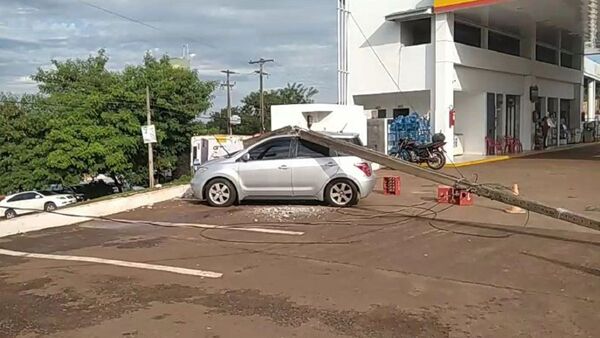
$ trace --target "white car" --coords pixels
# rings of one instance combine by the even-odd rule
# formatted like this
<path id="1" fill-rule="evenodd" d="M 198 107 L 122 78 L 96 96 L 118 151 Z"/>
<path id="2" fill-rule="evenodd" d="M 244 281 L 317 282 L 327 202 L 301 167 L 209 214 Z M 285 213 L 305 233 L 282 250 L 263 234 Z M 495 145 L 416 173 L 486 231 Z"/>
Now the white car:
<path id="1" fill-rule="evenodd" d="M 66 206 L 70 204 L 76 203 L 76 198 L 72 195 L 60 194 L 49 191 L 31 191 L 27 192 L 23 192 L 7 196 L 0 201 L 0 216 L 5 216 L 7 219 L 11 219 L 19 215 L 36 212 L 37 211 L 53 211 L 58 208 Z"/>

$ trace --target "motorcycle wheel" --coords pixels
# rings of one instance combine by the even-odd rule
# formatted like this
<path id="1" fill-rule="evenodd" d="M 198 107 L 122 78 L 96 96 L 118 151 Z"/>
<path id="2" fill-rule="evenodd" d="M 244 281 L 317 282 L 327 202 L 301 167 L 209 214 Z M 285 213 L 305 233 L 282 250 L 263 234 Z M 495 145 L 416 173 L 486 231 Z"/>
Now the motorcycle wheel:
<path id="1" fill-rule="evenodd" d="M 435 170 L 439 170 L 443 168 L 446 164 L 446 158 L 444 154 L 442 152 L 438 151 L 433 151 L 430 159 L 428 159 L 427 164 L 431 169 Z"/>
<path id="2" fill-rule="evenodd" d="M 399 158 L 407 162 L 412 162 L 412 158 L 410 153 L 408 150 L 404 149 L 400 151 L 398 155 Z"/>

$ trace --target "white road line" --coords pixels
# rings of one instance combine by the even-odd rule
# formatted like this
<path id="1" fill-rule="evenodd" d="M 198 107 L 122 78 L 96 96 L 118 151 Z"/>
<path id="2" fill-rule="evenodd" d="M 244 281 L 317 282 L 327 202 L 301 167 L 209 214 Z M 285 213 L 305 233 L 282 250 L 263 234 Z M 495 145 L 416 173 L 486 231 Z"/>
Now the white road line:
<path id="1" fill-rule="evenodd" d="M 203 224 L 187 223 L 160 222 L 152 221 L 133 220 L 115 219 L 107 219 L 117 222 L 121 223 L 142 224 L 153 224 L 166 227 L 192 227 L 206 229 L 217 229 L 237 231 L 255 232 L 260 233 L 283 235 L 298 236 L 304 235 L 304 232 L 283 230 L 265 228 L 249 227 L 249 228 L 230 226 L 224 226 Z"/>
<path id="2" fill-rule="evenodd" d="M 142 269 L 168 272 L 178 274 L 210 278 L 220 278 L 224 275 L 222 273 L 207 271 L 183 268 L 168 266 L 150 264 L 124 261 L 91 257 L 43 254 L 22 252 L 0 249 L 0 255 L 28 258 L 46 259 L 50 260 L 69 261 L 85 262 L 119 266 L 124 267 Z"/>

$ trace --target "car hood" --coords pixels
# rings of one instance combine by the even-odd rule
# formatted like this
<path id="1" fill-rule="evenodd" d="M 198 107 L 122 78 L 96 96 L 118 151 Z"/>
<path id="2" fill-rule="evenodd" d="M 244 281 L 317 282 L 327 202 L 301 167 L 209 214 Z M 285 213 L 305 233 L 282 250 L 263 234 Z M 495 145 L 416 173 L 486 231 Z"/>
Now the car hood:
<path id="1" fill-rule="evenodd" d="M 201 165 L 201 167 L 205 167 L 214 165 L 226 162 L 233 160 L 232 159 L 228 157 L 221 157 L 223 158 L 219 158 L 208 161 Z"/>

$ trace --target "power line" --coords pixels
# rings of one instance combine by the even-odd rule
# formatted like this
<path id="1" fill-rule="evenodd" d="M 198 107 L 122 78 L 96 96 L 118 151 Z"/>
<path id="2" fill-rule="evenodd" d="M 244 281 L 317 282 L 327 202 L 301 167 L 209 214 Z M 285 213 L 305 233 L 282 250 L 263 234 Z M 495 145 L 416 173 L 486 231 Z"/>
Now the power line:
<path id="1" fill-rule="evenodd" d="M 192 41 L 211 48 L 214 48 L 214 46 L 208 43 L 193 38 L 180 35 L 173 34 L 158 27 L 147 23 L 142 21 L 120 13 L 95 4 L 89 2 L 84 0 L 76 0 L 82 4 L 120 18 L 127 21 L 135 23 L 159 32 L 162 32 L 181 39 L 187 41 Z"/>
<path id="2" fill-rule="evenodd" d="M 157 31 L 162 31 L 158 27 L 148 24 L 140 20 L 127 16 L 100 6 L 94 4 L 83 0 L 77 0 L 81 3 L 85 5 L 102 11 L 109 14 L 116 16 L 125 20 L 128 21 L 139 24 L 146 27 Z"/>

